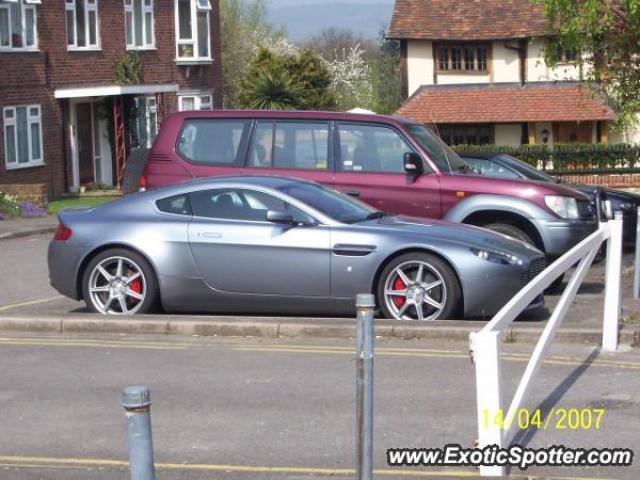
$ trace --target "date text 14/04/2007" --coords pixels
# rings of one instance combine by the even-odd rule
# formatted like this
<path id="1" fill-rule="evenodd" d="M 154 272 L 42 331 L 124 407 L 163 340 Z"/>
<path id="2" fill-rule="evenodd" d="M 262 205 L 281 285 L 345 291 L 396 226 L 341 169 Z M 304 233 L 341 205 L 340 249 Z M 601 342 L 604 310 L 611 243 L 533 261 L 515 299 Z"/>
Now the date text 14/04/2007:
<path id="1" fill-rule="evenodd" d="M 570 409 L 553 407 L 549 411 L 520 409 L 506 419 L 504 410 L 492 412 L 487 409 L 483 410 L 482 415 L 482 424 L 483 428 L 488 428 L 491 426 L 496 426 L 501 429 L 506 430 L 515 422 L 520 430 L 525 430 L 531 428 L 542 430 L 554 429 L 559 430 L 599 430 L 606 411 L 602 408 L 572 408 Z"/>

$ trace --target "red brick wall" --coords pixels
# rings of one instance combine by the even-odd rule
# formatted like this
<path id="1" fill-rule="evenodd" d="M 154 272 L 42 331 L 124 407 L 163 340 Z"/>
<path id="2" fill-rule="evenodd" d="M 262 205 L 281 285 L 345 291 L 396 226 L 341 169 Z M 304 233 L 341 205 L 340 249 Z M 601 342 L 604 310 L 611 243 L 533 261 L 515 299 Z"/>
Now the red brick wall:
<path id="1" fill-rule="evenodd" d="M 602 175 L 563 175 L 561 178 L 568 183 L 577 184 L 585 184 L 608 187 L 611 188 L 640 188 L 640 174 L 606 174 Z"/>
<path id="2" fill-rule="evenodd" d="M 10 171 L 6 171 L 4 156 L 4 129 L 0 127 L 0 183 L 47 183 L 51 195 L 58 195 L 65 191 L 71 175 L 70 159 L 65 169 L 65 152 L 68 148 L 68 134 L 63 117 L 68 115 L 67 100 L 59 101 L 54 98 L 54 89 L 62 88 L 113 84 L 113 66 L 126 54 L 124 12 L 122 0 L 99 0 L 99 32 L 101 51 L 68 51 L 66 44 L 65 10 L 63 0 L 48 0 L 37 6 L 39 52 L 0 52 L 0 111 L 5 106 L 38 103 L 42 105 L 44 166 Z M 181 90 L 214 90 L 214 106 L 221 107 L 222 101 L 218 1 L 211 0 L 212 10 L 210 14 L 213 63 L 206 65 L 187 67 L 176 65 L 174 0 L 154 0 L 154 13 L 156 50 L 140 51 L 144 84 L 177 83 Z M 165 95 L 165 114 L 177 110 L 176 95 Z"/>

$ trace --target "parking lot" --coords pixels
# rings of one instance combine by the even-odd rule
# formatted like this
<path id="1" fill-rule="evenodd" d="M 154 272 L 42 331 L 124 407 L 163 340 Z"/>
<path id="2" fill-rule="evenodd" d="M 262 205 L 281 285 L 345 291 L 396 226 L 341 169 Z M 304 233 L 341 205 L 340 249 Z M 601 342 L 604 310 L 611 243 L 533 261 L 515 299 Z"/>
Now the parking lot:
<path id="1" fill-rule="evenodd" d="M 128 384 L 146 384 L 152 389 L 154 440 L 159 478 L 207 479 L 212 478 L 353 478 L 355 385 L 353 340 L 346 338 L 204 338 L 179 336 L 78 334 L 21 334 L 5 332 L 0 339 L 0 358 L 3 368 L 0 461 L 7 475 L 20 473 L 20 478 L 44 478 L 113 479 L 128 474 L 123 411 L 119 404 L 119 391 Z M 474 384 L 475 374 L 466 342 L 446 340 L 441 341 L 377 339 L 375 380 L 375 478 L 454 478 L 478 476 L 476 469 L 392 469 L 386 465 L 385 449 L 400 447 L 441 447 L 450 442 L 470 446 L 477 437 Z M 578 343 L 556 343 L 541 372 L 527 408 L 533 410 L 604 408 L 606 413 L 599 429 L 577 430 L 552 428 L 545 431 L 527 430 L 520 433 L 519 441 L 528 446 L 538 447 L 556 444 L 579 447 L 625 447 L 638 451 L 637 422 L 640 352 L 624 344 L 616 354 L 598 353 L 595 343 Z M 85 315 L 84 304 L 60 297 L 47 283 L 46 252 L 49 236 L 36 236 L 0 242 L 0 264 L 12 275 L 0 275 L 0 316 L 33 318 L 56 315 Z M 600 328 L 604 274 L 602 263 L 592 269 L 566 321 L 566 329 Z M 636 464 L 629 468 L 537 468 L 515 473 L 513 478 L 639 478 Z M 505 392 L 510 397 L 534 344 L 516 337 L 504 344 Z M 541 328 L 558 296 L 547 296 L 547 309 L 525 315 L 516 324 Z M 636 328 L 635 304 L 630 293 L 631 275 L 625 272 L 625 328 Z M 433 322 L 444 331 L 453 326 L 482 327 L 483 320 Z M 630 253 L 624 258 L 625 271 L 632 262 Z"/>

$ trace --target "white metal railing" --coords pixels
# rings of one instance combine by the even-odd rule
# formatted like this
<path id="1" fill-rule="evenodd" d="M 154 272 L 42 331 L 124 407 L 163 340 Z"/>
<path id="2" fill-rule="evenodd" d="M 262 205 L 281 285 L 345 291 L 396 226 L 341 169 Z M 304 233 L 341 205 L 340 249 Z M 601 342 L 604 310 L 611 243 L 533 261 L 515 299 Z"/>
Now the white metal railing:
<path id="1" fill-rule="evenodd" d="M 518 426 L 516 415 L 521 409 L 546 353 L 574 298 L 603 242 L 608 240 L 607 247 L 602 349 L 608 351 L 616 351 L 618 341 L 618 325 L 621 308 L 622 219 L 617 211 L 615 219 L 600 224 L 597 230 L 549 266 L 509 301 L 482 330 L 471 334 L 470 345 L 476 369 L 477 411 L 479 442 L 479 449 L 489 446 L 508 447 L 513 442 Z M 578 264 L 543 331 L 507 410 L 503 409 L 501 373 L 501 335 L 522 311 L 557 278 L 576 264 Z M 480 467 L 481 476 L 500 476 L 506 474 L 506 468 L 499 466 Z M 504 422 L 485 421 L 486 417 L 492 420 L 501 414 Z"/>

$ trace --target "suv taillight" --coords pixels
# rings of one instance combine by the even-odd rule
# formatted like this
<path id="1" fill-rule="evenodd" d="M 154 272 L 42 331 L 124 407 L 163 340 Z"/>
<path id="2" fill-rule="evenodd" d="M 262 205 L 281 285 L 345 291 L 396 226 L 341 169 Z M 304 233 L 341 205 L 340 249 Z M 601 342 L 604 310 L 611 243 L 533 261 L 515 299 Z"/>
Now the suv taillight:
<path id="1" fill-rule="evenodd" d="M 147 183 L 145 175 L 143 175 L 145 174 L 141 175 L 138 181 L 139 192 L 140 191 L 146 191 L 147 185 Z"/>
<path id="2" fill-rule="evenodd" d="M 62 224 L 59 224 L 55 232 L 54 237 L 53 239 L 57 241 L 65 241 L 69 239 L 72 235 L 72 230 L 66 226 Z"/>

